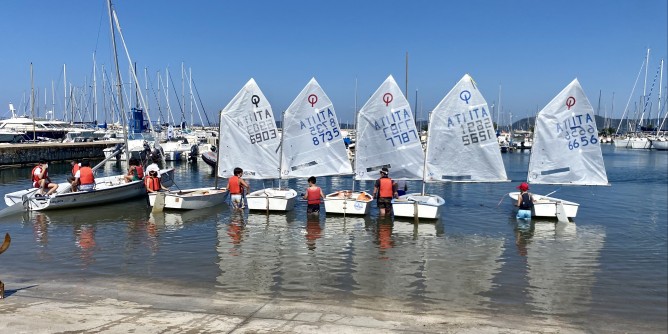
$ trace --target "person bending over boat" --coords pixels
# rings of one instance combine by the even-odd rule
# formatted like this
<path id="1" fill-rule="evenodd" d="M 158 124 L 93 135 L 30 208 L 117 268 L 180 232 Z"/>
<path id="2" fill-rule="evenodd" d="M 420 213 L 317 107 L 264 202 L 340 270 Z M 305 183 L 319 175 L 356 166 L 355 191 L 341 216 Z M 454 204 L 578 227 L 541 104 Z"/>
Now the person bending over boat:
<path id="1" fill-rule="evenodd" d="M 529 188 L 528 183 L 524 182 L 517 187 L 520 191 L 520 195 L 518 196 L 518 200 L 516 204 L 519 208 L 516 218 L 519 219 L 531 219 L 532 211 L 531 213 L 535 201 L 531 193 L 528 192 Z"/>
<path id="2" fill-rule="evenodd" d="M 320 211 L 320 207 L 321 199 L 324 199 L 325 197 L 320 187 L 316 186 L 316 177 L 312 176 L 308 178 L 308 182 L 309 186 L 306 190 L 306 194 L 303 194 L 303 198 L 307 200 L 307 215 L 318 215 Z"/>
<path id="3" fill-rule="evenodd" d="M 389 171 L 387 167 L 383 167 L 380 172 L 380 178 L 375 181 L 375 184 L 373 196 L 377 198 L 377 205 L 379 209 L 380 213 L 380 217 L 390 216 L 392 213 L 392 198 L 398 198 L 398 193 L 397 191 L 398 187 L 397 183 L 392 180 L 389 176 Z"/>
<path id="4" fill-rule="evenodd" d="M 244 193 L 248 194 L 250 188 L 246 181 L 242 179 L 243 174 L 243 170 L 237 166 L 233 171 L 234 175 L 228 179 L 228 183 L 227 187 L 234 207 L 238 209 L 243 209 L 245 206 L 243 201 L 243 197 Z"/>
<path id="5" fill-rule="evenodd" d="M 75 181 L 77 188 L 81 191 L 90 191 L 94 190 L 95 184 L 94 174 L 90 166 L 90 162 L 88 160 L 84 160 L 81 162 L 81 166 L 75 175 Z"/>
<path id="6" fill-rule="evenodd" d="M 48 164 L 45 159 L 40 159 L 39 163 L 33 168 L 32 173 L 33 188 L 39 188 L 39 193 L 35 195 L 38 197 L 48 196 L 55 192 L 59 185 L 55 183 L 51 183 L 51 180 L 48 175 Z"/>
<path id="7" fill-rule="evenodd" d="M 129 164 L 128 172 L 124 177 L 126 182 L 130 182 L 134 181 L 141 180 L 144 178 L 144 172 L 143 168 L 139 162 L 139 160 L 135 158 L 131 158 Z"/>
<path id="8" fill-rule="evenodd" d="M 151 193 L 160 191 L 161 190 L 169 190 L 169 188 L 164 187 L 161 183 L 160 178 L 157 171 L 153 170 L 152 170 L 148 172 L 148 176 L 144 178 L 144 181 L 147 192 Z"/>
<path id="9" fill-rule="evenodd" d="M 71 170 L 71 174 L 67 179 L 71 186 L 70 188 L 71 192 L 75 192 L 78 190 L 77 187 L 75 175 L 78 170 L 80 169 L 81 165 L 81 164 L 78 159 L 73 159 L 71 162 L 72 169 Z"/>

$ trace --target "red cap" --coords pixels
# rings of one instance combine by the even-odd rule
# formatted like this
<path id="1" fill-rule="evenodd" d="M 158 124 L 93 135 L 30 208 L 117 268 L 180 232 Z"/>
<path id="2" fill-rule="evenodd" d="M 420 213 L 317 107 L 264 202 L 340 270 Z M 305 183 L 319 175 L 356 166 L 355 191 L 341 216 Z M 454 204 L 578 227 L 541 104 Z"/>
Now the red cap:
<path id="1" fill-rule="evenodd" d="M 517 185 L 517 189 L 518 189 L 522 191 L 526 191 L 530 188 L 529 187 L 528 183 L 525 182 L 521 183 L 518 187 Z"/>

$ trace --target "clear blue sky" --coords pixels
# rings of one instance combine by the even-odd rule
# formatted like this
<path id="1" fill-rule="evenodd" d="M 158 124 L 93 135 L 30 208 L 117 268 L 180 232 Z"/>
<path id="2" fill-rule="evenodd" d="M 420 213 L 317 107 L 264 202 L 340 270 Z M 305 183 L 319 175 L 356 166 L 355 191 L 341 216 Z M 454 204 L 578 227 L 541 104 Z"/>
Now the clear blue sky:
<path id="1" fill-rule="evenodd" d="M 390 73 L 405 90 L 405 54 L 409 53 L 409 100 L 414 106 L 415 90 L 419 90 L 418 118 L 426 118 L 427 114 L 466 72 L 472 75 L 490 105 L 497 101 L 500 83 L 502 87 L 503 124 L 512 112 L 514 121 L 535 113 L 574 78 L 578 77 L 595 109 L 602 90 L 602 107 L 610 111 L 614 92 L 614 116 L 620 117 L 648 48 L 651 49 L 648 82 L 652 80 L 662 58 L 667 55 L 667 0 L 586 0 L 360 1 L 269 1 L 143 1 L 115 0 L 114 4 L 131 55 L 141 72 L 147 67 L 153 87 L 157 90 L 156 73 L 169 67 L 180 96 L 181 88 L 181 63 L 192 70 L 193 78 L 210 118 L 214 118 L 251 76 L 256 80 L 278 114 L 286 108 L 311 77 L 315 76 L 332 101 L 342 121 L 352 121 L 356 78 L 359 108 Z M 48 104 L 51 104 L 51 81 L 56 83 L 56 115 L 61 118 L 63 106 L 62 66 L 67 63 L 67 82 L 81 88 L 92 80 L 92 53 L 96 51 L 98 64 L 110 69 L 112 63 L 106 0 L 37 1 L 3 0 L 0 4 L 0 117 L 8 117 L 7 103 L 13 102 L 18 109 L 24 93 L 30 92 L 30 63 L 33 63 L 35 88 L 48 89 Z M 181 116 L 173 94 L 169 99 L 178 121 Z M 126 56 L 121 54 L 124 80 L 128 80 Z M 156 98 L 151 94 L 149 104 L 155 112 Z"/>

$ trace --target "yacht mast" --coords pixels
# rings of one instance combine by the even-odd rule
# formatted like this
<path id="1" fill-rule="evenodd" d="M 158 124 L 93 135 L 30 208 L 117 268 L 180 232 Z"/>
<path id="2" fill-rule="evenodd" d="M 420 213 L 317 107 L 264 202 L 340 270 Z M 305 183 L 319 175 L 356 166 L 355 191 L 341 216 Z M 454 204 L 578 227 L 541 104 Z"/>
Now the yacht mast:
<path id="1" fill-rule="evenodd" d="M 122 120 L 124 143 L 125 145 L 126 161 L 129 165 L 130 156 L 128 142 L 127 126 L 126 115 L 124 109 L 123 95 L 122 90 L 122 85 L 120 71 L 118 61 L 118 57 L 116 47 L 115 35 L 113 23 L 113 12 L 111 0 L 107 0 L 108 4 L 109 19 L 111 35 L 116 73 L 117 80 L 118 102 L 119 109 L 121 116 Z"/>

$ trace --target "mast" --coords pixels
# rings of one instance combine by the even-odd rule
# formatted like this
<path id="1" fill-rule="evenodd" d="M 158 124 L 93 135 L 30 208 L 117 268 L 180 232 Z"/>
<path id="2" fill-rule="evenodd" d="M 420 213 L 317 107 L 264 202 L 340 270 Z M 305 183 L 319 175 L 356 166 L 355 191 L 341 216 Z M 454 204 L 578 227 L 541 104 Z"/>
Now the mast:
<path id="1" fill-rule="evenodd" d="M 33 70 L 33 65 L 31 61 L 30 66 L 30 70 L 31 86 L 30 107 L 32 116 L 33 130 L 33 140 L 37 141 L 36 140 L 36 131 L 35 127 L 36 127 L 35 121 L 34 106 L 34 91 Z"/>
<path id="2" fill-rule="evenodd" d="M 113 11 L 112 7 L 111 0 L 107 0 L 108 7 L 110 27 L 114 58 L 117 80 L 118 102 L 119 108 L 121 115 L 122 121 L 124 142 L 125 146 L 126 157 L 126 161 L 129 165 L 130 156 L 129 149 L 128 140 L 126 115 L 124 111 L 124 106 L 123 99 L 121 78 L 119 66 L 118 62 L 118 58 L 116 46 L 115 35 L 113 24 Z"/>
<path id="3" fill-rule="evenodd" d="M 661 59 L 660 64 L 660 73 L 659 88 L 658 97 L 657 118 L 657 124 L 659 124 L 660 115 L 661 111 L 662 88 L 663 84 L 663 71 L 664 59 Z M 663 120 L 657 128 L 656 136 L 657 135 L 658 136 L 661 129 L 663 125 Z"/>
<path id="4" fill-rule="evenodd" d="M 55 119 L 55 87 L 53 79 L 52 82 L 52 106 L 51 110 L 52 120 Z"/>
<path id="5" fill-rule="evenodd" d="M 97 95 L 96 74 L 96 66 L 95 51 L 93 54 L 93 81 L 94 107 L 93 105 L 94 113 L 94 120 L 97 127 L 98 119 L 98 104 Z"/>
<path id="6" fill-rule="evenodd" d="M 353 158 L 354 160 L 353 169 L 354 175 L 353 173 L 352 192 L 354 192 L 355 188 L 355 181 L 357 174 L 357 165 L 358 161 L 357 156 L 357 130 L 359 119 L 359 113 L 357 109 L 357 89 L 358 85 L 357 82 L 357 78 L 355 78 L 355 101 L 354 126 L 356 142 L 355 154 Z"/>
<path id="7" fill-rule="evenodd" d="M 408 51 L 406 51 L 405 66 L 406 75 L 405 82 L 405 95 L 408 99 Z"/>
<path id="8" fill-rule="evenodd" d="M 194 124 L 193 105 L 192 83 L 192 70 L 193 69 L 189 68 L 189 89 L 190 105 L 190 109 L 191 121 L 190 126 L 192 127 Z M 200 114 L 200 119 L 202 123 L 202 125 L 204 124 Z M 185 99 L 184 101 L 184 106 L 185 104 Z"/>
<path id="9" fill-rule="evenodd" d="M 64 97 L 64 101 L 63 118 L 66 119 L 67 111 L 67 90 L 66 71 L 66 64 L 63 64 L 63 79 Z"/>
<path id="10" fill-rule="evenodd" d="M 427 156 L 429 148 L 429 139 L 433 130 L 430 128 L 432 121 L 431 117 L 432 118 L 434 113 L 432 111 L 429 116 L 426 142 L 425 146 L 425 150 L 423 162 L 422 188 L 421 193 L 424 196 L 426 193 L 426 166 Z M 417 108 L 417 104 L 416 102 L 416 106 Z"/>

